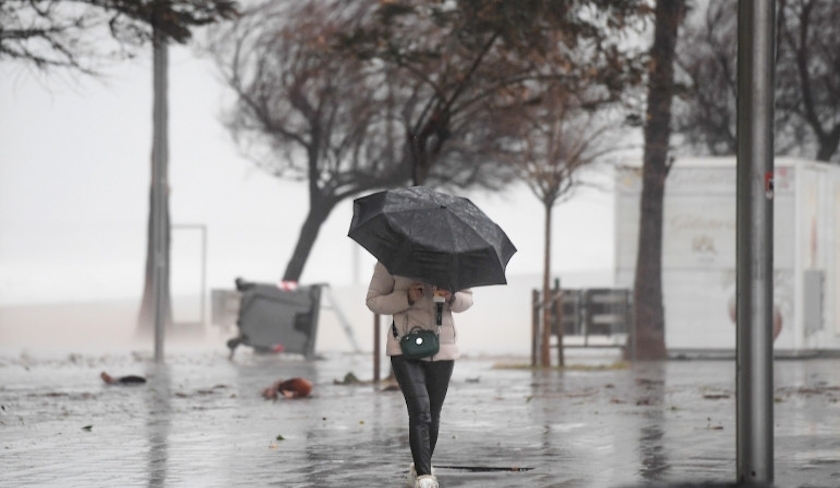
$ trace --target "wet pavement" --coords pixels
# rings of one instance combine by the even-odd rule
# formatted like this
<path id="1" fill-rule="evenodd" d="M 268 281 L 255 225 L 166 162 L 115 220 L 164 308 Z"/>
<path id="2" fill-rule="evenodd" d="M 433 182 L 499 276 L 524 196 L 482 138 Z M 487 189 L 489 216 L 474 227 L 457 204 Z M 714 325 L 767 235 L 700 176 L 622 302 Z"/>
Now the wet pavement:
<path id="1" fill-rule="evenodd" d="M 410 461 L 404 403 L 400 393 L 367 383 L 340 384 L 348 372 L 365 381 L 372 376 L 371 358 L 366 354 L 328 354 L 315 362 L 292 356 L 259 356 L 242 347 L 231 362 L 223 348 L 168 352 L 165 365 L 155 365 L 151 353 L 29 355 L 15 352 L 0 356 L 0 487 L 356 487 L 401 487 Z M 636 365 L 573 367 L 564 371 L 533 371 L 523 367 L 527 358 L 464 358 L 457 363 L 443 414 L 441 434 L 434 460 L 441 487 L 596 487 L 659 486 L 684 482 L 732 483 L 736 477 L 735 364 L 733 360 L 680 360 Z M 838 359 L 800 359 L 775 362 L 775 487 L 839 487 L 840 481 L 840 363 Z M 306 376 L 315 385 L 310 399 L 265 401 L 259 391 L 277 379 Z M 107 386 L 98 376 L 102 370 L 115 375 L 142 374 L 150 380 L 142 386 Z"/>

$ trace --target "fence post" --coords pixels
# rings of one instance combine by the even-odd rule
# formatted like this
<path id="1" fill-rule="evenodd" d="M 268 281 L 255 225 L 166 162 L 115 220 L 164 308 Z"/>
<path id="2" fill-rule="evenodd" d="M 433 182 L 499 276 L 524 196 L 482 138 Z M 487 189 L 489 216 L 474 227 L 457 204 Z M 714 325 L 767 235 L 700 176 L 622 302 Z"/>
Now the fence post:
<path id="1" fill-rule="evenodd" d="M 531 355 L 531 366 L 536 368 L 537 364 L 538 339 L 539 337 L 539 322 L 540 316 L 539 312 L 540 308 L 540 294 L 538 290 L 534 289 L 532 292 L 532 320 Z"/>
<path id="2" fill-rule="evenodd" d="M 554 322 L 557 328 L 557 339 L 558 361 L 558 366 L 562 367 L 565 365 L 564 350 L 563 310 L 562 297 L 562 291 L 560 287 L 560 279 L 555 277 L 554 290 L 552 298 L 551 311 L 554 317 Z"/>
<path id="3" fill-rule="evenodd" d="M 381 334 L 380 327 L 381 329 L 381 322 L 379 314 L 374 313 L 374 340 L 373 363 L 373 380 L 374 384 L 378 384 L 381 378 L 380 371 L 380 354 L 381 344 L 380 340 Z"/>

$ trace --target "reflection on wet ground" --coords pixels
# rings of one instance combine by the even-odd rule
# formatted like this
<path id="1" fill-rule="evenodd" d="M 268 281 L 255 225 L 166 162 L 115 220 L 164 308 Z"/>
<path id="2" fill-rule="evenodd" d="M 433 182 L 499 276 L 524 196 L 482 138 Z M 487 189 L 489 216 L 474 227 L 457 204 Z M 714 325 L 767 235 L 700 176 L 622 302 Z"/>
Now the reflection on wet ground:
<path id="1" fill-rule="evenodd" d="M 33 357 L 25 355 L 0 355 L 0 460 L 0 486 L 77 487 L 283 486 L 289 487 L 401 486 L 410 460 L 403 399 L 398 392 L 381 391 L 368 383 L 341 384 L 348 371 L 364 380 L 372 369 L 369 356 L 336 354 L 311 362 L 295 357 L 263 356 L 242 352 L 231 362 L 221 350 L 169 354 L 166 365 L 155 365 L 150 353 Z M 526 360 L 490 359 L 459 360 L 447 400 L 435 462 L 442 487 L 612 487 L 683 482 L 731 482 L 736 475 L 734 361 L 675 361 L 618 367 L 540 371 L 497 366 Z M 840 487 L 840 369 L 835 359 L 781 360 L 775 363 L 775 471 L 777 487 Z M 259 391 L 278 379 L 296 376 L 309 378 L 315 385 L 311 398 L 265 401 Z M 144 386 L 106 386 L 98 377 L 102 370 L 118 374 L 142 374 L 149 379 Z"/>

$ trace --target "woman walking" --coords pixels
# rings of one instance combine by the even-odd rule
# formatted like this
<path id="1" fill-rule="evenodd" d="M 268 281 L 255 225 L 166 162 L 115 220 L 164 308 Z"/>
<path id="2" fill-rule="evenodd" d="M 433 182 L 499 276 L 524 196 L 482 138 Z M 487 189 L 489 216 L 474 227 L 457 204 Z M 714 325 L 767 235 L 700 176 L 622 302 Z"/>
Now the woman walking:
<path id="1" fill-rule="evenodd" d="M 438 488 L 439 484 L 432 470 L 432 457 L 438 437 L 441 412 L 454 366 L 454 362 L 459 356 L 452 313 L 462 312 L 472 307 L 473 299 L 471 290 L 462 290 L 454 293 L 436 288 L 429 284 L 390 274 L 384 265 L 378 262 L 375 267 L 366 298 L 367 307 L 376 314 L 392 315 L 393 319 L 387 334 L 386 353 L 391 359 L 393 373 L 405 398 L 409 420 L 409 441 L 413 462 L 409 467 L 408 485 L 413 488 Z M 436 330 L 439 334 L 439 349 L 434 355 L 420 359 L 408 359 L 403 356 L 399 340 L 415 327 L 430 330 Z M 435 294 L 444 300 L 435 301 Z M 440 327 L 435 327 L 440 317 Z"/>

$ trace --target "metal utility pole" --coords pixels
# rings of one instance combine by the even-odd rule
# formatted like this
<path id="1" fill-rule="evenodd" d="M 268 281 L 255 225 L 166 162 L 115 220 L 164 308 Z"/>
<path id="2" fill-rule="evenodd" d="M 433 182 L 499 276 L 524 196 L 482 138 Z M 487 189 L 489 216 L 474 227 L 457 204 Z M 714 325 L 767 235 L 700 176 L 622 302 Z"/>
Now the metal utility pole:
<path id="1" fill-rule="evenodd" d="M 773 413 L 773 342 L 772 327 L 773 263 L 773 155 L 775 23 L 775 0 L 739 0 L 738 21 L 738 71 L 737 132 L 737 204 L 736 263 L 737 327 L 736 364 L 737 479 L 739 484 L 754 484 L 769 485 L 773 483 L 774 424 Z"/>
<path id="2" fill-rule="evenodd" d="M 153 40 L 153 126 L 152 171 L 152 235 L 154 260 L 152 286 L 154 302 L 155 360 L 158 364 L 164 361 L 164 336 L 167 317 L 169 274 L 168 170 L 168 48 L 166 36 L 154 27 Z"/>

